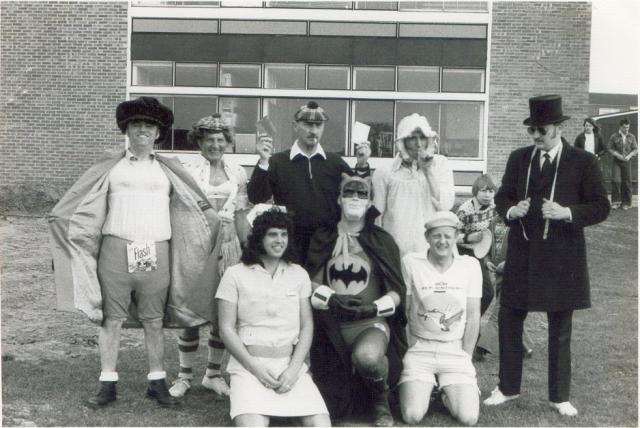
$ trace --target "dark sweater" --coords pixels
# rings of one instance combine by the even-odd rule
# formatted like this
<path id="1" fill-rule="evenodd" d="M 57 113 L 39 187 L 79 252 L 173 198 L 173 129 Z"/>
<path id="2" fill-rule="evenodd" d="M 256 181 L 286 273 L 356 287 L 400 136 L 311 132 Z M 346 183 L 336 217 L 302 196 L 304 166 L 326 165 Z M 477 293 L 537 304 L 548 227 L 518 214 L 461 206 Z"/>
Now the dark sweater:
<path id="1" fill-rule="evenodd" d="M 318 155 L 314 156 L 310 161 L 305 156 L 298 156 L 293 160 L 289 160 L 290 150 L 274 154 L 270 159 L 268 172 L 256 166 L 247 187 L 249 200 L 254 204 L 266 202 L 273 196 L 275 204 L 286 206 L 287 210 L 293 217 L 296 228 L 300 231 L 311 232 L 321 226 L 330 226 L 336 224 L 340 218 L 340 212 L 337 202 L 342 173 L 353 175 L 352 170 L 339 155 L 326 152 L 327 160 Z"/>

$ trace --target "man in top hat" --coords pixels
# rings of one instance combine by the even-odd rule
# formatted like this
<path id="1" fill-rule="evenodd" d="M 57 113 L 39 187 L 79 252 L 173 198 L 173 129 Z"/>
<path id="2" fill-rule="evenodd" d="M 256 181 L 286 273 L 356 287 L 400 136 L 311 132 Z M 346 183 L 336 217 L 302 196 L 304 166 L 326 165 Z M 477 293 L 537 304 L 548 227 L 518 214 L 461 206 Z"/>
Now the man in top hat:
<path id="1" fill-rule="evenodd" d="M 404 306 L 405 288 L 401 271 L 399 250 L 391 235 L 373 223 L 379 211 L 372 207 L 371 179 L 343 174 L 338 201 L 341 211 L 341 219 L 337 225 L 319 228 L 313 235 L 309 249 L 306 268 L 312 278 L 314 290 L 310 300 L 314 309 L 314 339 L 311 351 L 311 368 L 315 380 L 333 419 L 341 418 L 353 412 L 366 411 L 374 414 L 376 426 L 393 426 L 393 420 L 389 405 L 389 389 L 396 386 L 402 367 L 402 359 L 407 347 L 405 330 L 406 320 Z"/>
<path id="2" fill-rule="evenodd" d="M 295 227 L 294 240 L 302 263 L 305 259 L 311 236 L 318 227 L 335 225 L 341 217 L 337 201 L 342 173 L 353 174 L 352 170 L 338 154 L 325 152 L 320 143 L 325 125 L 329 118 L 323 108 L 313 101 L 309 101 L 306 105 L 301 106 L 294 116 L 293 128 L 296 138 L 291 149 L 273 154 L 273 142 L 269 136 L 261 136 L 258 146 L 259 161 L 253 172 L 247 188 L 249 200 L 254 204 L 267 202 L 272 196 L 275 204 L 285 206 L 288 213 L 292 215 Z M 370 150 L 358 158 L 358 165 L 367 165 Z"/>
<path id="3" fill-rule="evenodd" d="M 484 402 L 485 405 L 498 405 L 517 398 L 520 393 L 523 362 L 523 323 L 529 311 L 542 311 L 547 313 L 549 337 L 548 393 L 551 407 L 563 415 L 572 416 L 577 414 L 577 409 L 570 403 L 571 363 L 570 347 L 573 311 L 590 307 L 590 291 L 583 228 L 601 222 L 607 218 L 610 208 L 601 173 L 595 155 L 573 147 L 561 137 L 562 123 L 570 117 L 563 115 L 561 97 L 556 94 L 529 98 L 530 117 L 523 122 L 534 144 L 515 150 L 509 157 L 501 186 L 495 197 L 496 209 L 510 227 L 499 314 L 499 350 L 500 358 L 499 385 Z"/>
<path id="4" fill-rule="evenodd" d="M 72 187 L 54 208 L 49 219 L 53 238 L 65 251 L 70 265 L 75 306 L 100 325 L 99 344 L 101 365 L 100 392 L 83 403 L 87 406 L 99 409 L 116 401 L 117 365 L 121 329 L 125 321 L 142 324 L 149 367 L 147 396 L 163 407 L 174 407 L 180 402 L 170 396 L 165 383 L 163 326 L 178 327 L 192 327 L 208 323 L 212 311 L 214 287 L 218 282 L 216 242 L 220 221 L 208 203 L 205 195 L 178 161 L 156 154 L 153 149 L 156 142 L 169 132 L 173 119 L 172 111 L 149 96 L 118 104 L 116 115 L 118 127 L 128 138 L 129 146 L 125 151 L 106 158 L 91 167 Z"/>

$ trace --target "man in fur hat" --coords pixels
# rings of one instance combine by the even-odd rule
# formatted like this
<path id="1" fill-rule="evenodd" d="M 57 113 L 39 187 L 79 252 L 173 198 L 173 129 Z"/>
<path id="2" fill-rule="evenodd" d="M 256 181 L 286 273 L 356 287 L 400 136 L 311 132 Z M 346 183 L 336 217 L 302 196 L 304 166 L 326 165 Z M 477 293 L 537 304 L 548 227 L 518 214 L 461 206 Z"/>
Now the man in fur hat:
<path id="1" fill-rule="evenodd" d="M 273 140 L 268 136 L 261 137 L 258 146 L 259 161 L 247 186 L 249 201 L 255 204 L 267 202 L 272 196 L 275 204 L 285 206 L 288 213 L 292 215 L 295 227 L 294 239 L 301 261 L 305 260 L 310 239 L 314 231 L 319 227 L 335 225 L 340 218 L 339 208 L 336 202 L 342 173 L 353 174 L 352 170 L 338 154 L 325 152 L 320 143 L 328 117 L 327 113 L 315 101 L 310 101 L 295 113 L 293 126 L 296 139 L 291 149 L 273 154 Z M 358 150 L 357 173 L 365 176 L 371 151 L 368 145 L 362 145 Z"/>
<path id="2" fill-rule="evenodd" d="M 404 328 L 406 321 L 404 308 L 405 288 L 401 272 L 399 250 L 392 237 L 373 223 L 378 213 L 372 206 L 370 180 L 344 174 L 337 203 L 341 210 L 341 218 L 337 226 L 321 227 L 314 233 L 310 245 L 306 267 L 314 283 L 314 291 L 310 300 L 314 308 L 315 328 L 314 339 L 311 351 L 311 371 L 333 419 L 373 407 L 376 426 L 392 426 L 393 420 L 389 406 L 388 391 L 396 385 L 402 368 L 401 363 L 407 344 Z M 357 376 L 352 377 L 352 366 Z"/>
<path id="3" fill-rule="evenodd" d="M 604 221 L 609 214 L 610 206 L 596 157 L 587 151 L 574 148 L 563 139 L 561 124 L 569 118 L 562 113 L 562 98 L 556 94 L 529 98 L 530 117 L 523 122 L 534 145 L 515 150 L 509 157 L 502 183 L 495 197 L 496 210 L 510 227 L 499 314 L 499 355 L 500 359 L 499 384 L 485 401 L 484 405 L 499 405 L 519 397 L 523 364 L 523 323 L 529 311 L 547 312 L 549 335 L 548 391 L 550 406 L 562 415 L 573 416 L 579 412 L 570 402 L 571 366 L 570 348 L 573 310 L 590 308 L 590 290 L 583 228 Z"/>
<path id="4" fill-rule="evenodd" d="M 216 259 L 215 244 L 219 226 L 218 217 L 197 185 L 177 160 L 160 156 L 153 151 L 154 144 L 168 133 L 173 122 L 173 113 L 154 98 L 144 97 L 118 104 L 116 116 L 118 126 L 128 138 L 129 149 L 98 162 L 81 177 L 54 208 L 49 219 L 53 238 L 66 252 L 71 268 L 75 306 L 87 314 L 92 321 L 100 324 L 99 342 L 101 365 L 100 392 L 83 403 L 92 408 L 105 407 L 116 400 L 116 384 L 119 379 L 116 369 L 122 325 L 129 317 L 143 326 L 149 367 L 147 396 L 162 406 L 174 407 L 180 402 L 169 395 L 165 382 L 166 375 L 163 367 L 164 345 L 163 326 L 188 327 L 202 325 L 210 320 L 213 287 L 217 280 L 216 263 L 207 261 Z"/>

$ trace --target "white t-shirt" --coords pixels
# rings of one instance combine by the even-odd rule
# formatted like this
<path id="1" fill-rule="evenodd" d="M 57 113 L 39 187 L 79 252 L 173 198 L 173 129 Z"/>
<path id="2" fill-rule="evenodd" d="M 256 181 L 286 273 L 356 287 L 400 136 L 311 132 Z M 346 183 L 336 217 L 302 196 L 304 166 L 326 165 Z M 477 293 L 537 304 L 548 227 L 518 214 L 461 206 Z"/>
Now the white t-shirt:
<path id="1" fill-rule="evenodd" d="M 482 274 L 478 260 L 472 257 L 463 255 L 455 255 L 453 263 L 446 272 L 441 273 L 428 261 L 426 252 L 408 253 L 402 260 L 403 277 L 407 286 L 407 298 L 411 301 L 408 315 L 410 332 L 414 335 L 427 340 L 448 341 L 461 340 L 464 334 L 466 323 L 467 298 L 482 298 Z"/>
<path id="2" fill-rule="evenodd" d="M 225 272 L 221 280 L 216 293 L 216 298 L 237 304 L 237 332 L 244 345 L 257 345 L 275 347 L 297 344 L 300 328 L 300 299 L 309 299 L 311 292 L 311 283 L 307 272 L 297 264 L 281 262 L 273 278 L 260 264 L 248 266 L 241 263 L 228 268 Z"/>

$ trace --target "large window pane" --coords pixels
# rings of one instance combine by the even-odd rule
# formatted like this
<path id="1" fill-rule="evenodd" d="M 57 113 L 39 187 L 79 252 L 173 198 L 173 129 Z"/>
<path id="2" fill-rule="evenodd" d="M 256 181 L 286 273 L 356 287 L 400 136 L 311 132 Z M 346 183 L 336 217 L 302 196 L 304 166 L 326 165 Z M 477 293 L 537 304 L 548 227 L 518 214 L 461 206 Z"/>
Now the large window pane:
<path id="1" fill-rule="evenodd" d="M 349 67 L 345 66 L 337 66 L 309 65 L 309 81 L 308 85 L 309 89 L 349 89 Z"/>
<path id="2" fill-rule="evenodd" d="M 354 89 L 359 90 L 395 90 L 395 71 L 394 67 L 354 67 Z"/>
<path id="3" fill-rule="evenodd" d="M 184 63 L 176 63 L 176 77 L 175 82 L 176 86 L 192 86 L 215 87 L 217 84 L 217 64 Z"/>
<path id="4" fill-rule="evenodd" d="M 293 129 L 294 113 L 303 105 L 305 105 L 310 99 L 288 98 L 264 98 L 264 114 L 268 116 L 273 123 L 276 129 L 276 133 L 274 137 L 274 147 L 276 151 L 289 149 L 295 140 Z M 316 101 L 326 112 L 329 117 L 329 121 L 325 123 L 325 129 L 321 140 L 321 144 L 325 151 L 338 153 L 344 155 L 345 142 L 347 137 L 348 100 L 319 99 L 314 101 Z"/>
<path id="5" fill-rule="evenodd" d="M 220 86 L 225 87 L 232 87 L 255 88 L 260 87 L 261 76 L 261 66 L 256 64 L 222 64 L 220 67 Z"/>
<path id="6" fill-rule="evenodd" d="M 132 85 L 147 86 L 173 86 L 173 75 L 172 64 L 171 62 L 149 61 L 134 61 L 132 64 Z"/>
<path id="7" fill-rule="evenodd" d="M 305 89 L 305 64 L 265 64 L 265 78 L 264 87 L 272 89 Z"/>
<path id="8" fill-rule="evenodd" d="M 443 69 L 443 92 L 484 92 L 484 70 L 478 69 Z"/>
<path id="9" fill-rule="evenodd" d="M 235 153 L 255 153 L 256 137 L 256 123 L 260 116 L 260 103 L 259 98 L 233 97 L 220 97 L 219 104 L 220 112 L 226 122 L 234 128 L 235 138 Z"/>
<path id="10" fill-rule="evenodd" d="M 438 92 L 440 83 L 439 67 L 402 66 L 398 67 L 398 91 L 409 92 Z"/>
<path id="11" fill-rule="evenodd" d="M 187 140 L 187 132 L 192 129 L 192 124 L 203 117 L 210 115 L 218 110 L 217 105 L 217 97 L 203 96 L 177 96 L 174 100 L 174 139 L 173 150 L 192 150 L 197 151 L 200 149 L 195 145 L 190 145 Z"/>
<path id="12" fill-rule="evenodd" d="M 371 128 L 369 135 L 372 151 L 372 156 L 377 157 L 393 157 L 393 143 L 394 139 L 393 130 L 393 117 L 394 101 L 367 101 L 353 100 L 353 122 L 358 121 L 370 126 Z M 353 147 L 350 147 L 350 153 L 353 153 Z"/>
<path id="13" fill-rule="evenodd" d="M 480 157 L 480 143 L 482 139 L 482 118 L 483 112 L 482 103 L 478 102 L 451 102 L 447 103 L 442 103 L 441 131 L 440 135 L 441 143 L 441 153 L 451 157 Z"/>

